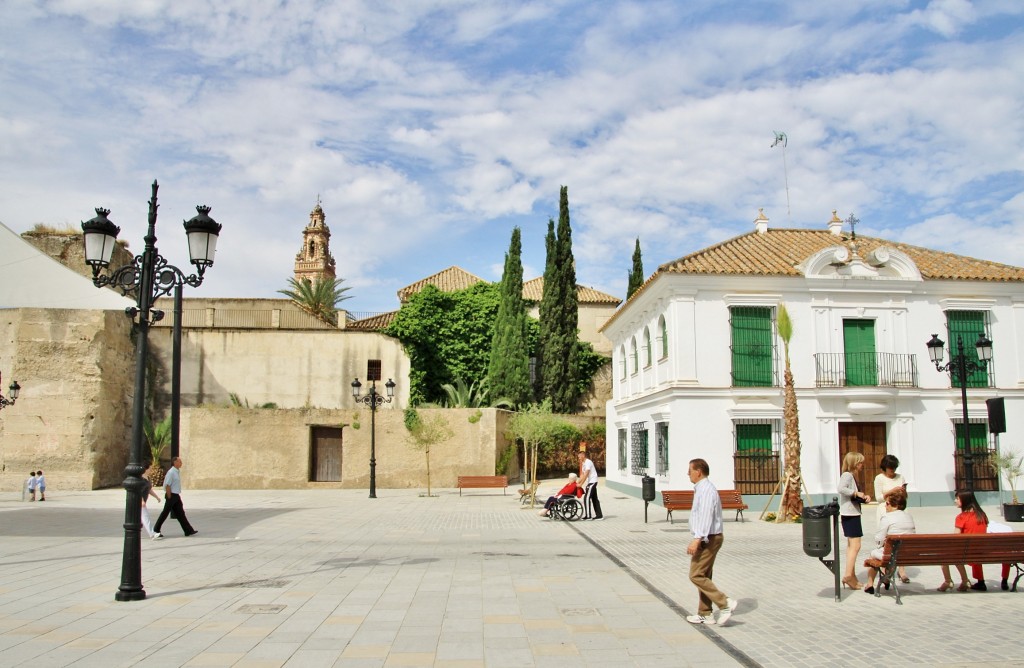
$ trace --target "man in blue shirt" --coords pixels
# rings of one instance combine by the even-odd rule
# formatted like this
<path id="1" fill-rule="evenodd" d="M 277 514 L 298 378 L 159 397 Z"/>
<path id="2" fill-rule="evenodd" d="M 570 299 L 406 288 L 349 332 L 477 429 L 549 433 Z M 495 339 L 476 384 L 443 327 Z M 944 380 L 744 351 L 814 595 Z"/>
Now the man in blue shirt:
<path id="1" fill-rule="evenodd" d="M 181 499 L 181 481 L 179 469 L 183 465 L 180 456 L 173 459 L 173 465 L 168 471 L 164 480 L 165 498 L 166 503 L 154 527 L 154 539 L 158 540 L 162 538 L 161 528 L 168 515 L 173 512 L 186 537 L 199 533 L 190 524 L 186 517 Z"/>
<path id="2" fill-rule="evenodd" d="M 712 608 L 712 602 L 720 609 L 717 624 L 724 627 L 737 607 L 737 601 L 729 598 L 717 588 L 711 579 L 715 560 L 723 542 L 723 525 L 721 500 L 717 490 L 708 478 L 709 467 L 706 461 L 698 458 L 690 461 L 688 475 L 694 486 L 694 499 L 689 521 L 692 539 L 686 551 L 691 557 L 689 580 L 697 587 L 699 594 L 698 614 L 687 616 L 686 621 L 695 624 L 715 624 Z"/>

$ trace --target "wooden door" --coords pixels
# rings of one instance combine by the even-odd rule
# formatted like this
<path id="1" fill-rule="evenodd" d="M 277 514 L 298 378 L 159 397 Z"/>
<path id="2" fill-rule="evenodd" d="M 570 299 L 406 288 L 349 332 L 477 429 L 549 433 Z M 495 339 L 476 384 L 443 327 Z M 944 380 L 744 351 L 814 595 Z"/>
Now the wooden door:
<path id="1" fill-rule="evenodd" d="M 342 478 L 342 429 L 334 427 L 313 427 L 311 435 L 311 457 L 310 480 L 318 482 L 340 482 Z"/>
<path id="2" fill-rule="evenodd" d="M 848 452 L 859 452 L 865 456 L 864 466 L 860 473 L 855 475 L 860 490 L 874 497 L 873 480 L 880 470 L 879 465 L 882 458 L 886 453 L 886 438 L 887 424 L 883 422 L 854 422 L 850 423 L 839 423 L 839 457 L 840 469 L 836 477 L 837 481 L 840 473 L 842 462 Z"/>

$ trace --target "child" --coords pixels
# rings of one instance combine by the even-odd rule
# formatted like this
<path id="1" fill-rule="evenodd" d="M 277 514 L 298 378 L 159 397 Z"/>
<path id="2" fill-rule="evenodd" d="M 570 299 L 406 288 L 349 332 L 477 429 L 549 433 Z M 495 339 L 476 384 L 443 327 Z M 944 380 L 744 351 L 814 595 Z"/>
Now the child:
<path id="1" fill-rule="evenodd" d="M 22 490 L 22 501 L 24 502 L 26 498 L 28 492 L 31 492 L 31 500 L 35 501 L 34 500 L 35 480 L 36 472 L 32 470 L 28 479 L 26 479 L 25 484 Z"/>
<path id="2" fill-rule="evenodd" d="M 45 501 L 45 480 L 42 469 L 37 472 L 36 483 L 36 487 L 38 488 L 40 496 L 40 501 Z"/>

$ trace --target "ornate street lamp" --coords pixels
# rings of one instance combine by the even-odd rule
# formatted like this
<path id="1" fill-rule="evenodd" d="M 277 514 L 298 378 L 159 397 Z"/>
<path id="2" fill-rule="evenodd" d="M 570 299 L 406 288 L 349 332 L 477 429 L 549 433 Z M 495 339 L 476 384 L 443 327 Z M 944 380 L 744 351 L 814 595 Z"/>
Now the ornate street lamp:
<path id="1" fill-rule="evenodd" d="M 381 360 L 368 360 L 367 378 L 371 383 L 369 394 L 363 397 L 360 396 L 362 385 L 357 377 L 351 384 L 353 397 L 357 403 L 362 403 L 370 407 L 371 413 L 371 444 L 370 467 L 370 481 L 369 498 L 376 498 L 375 475 L 375 415 L 377 408 L 381 405 L 392 401 L 396 384 L 389 378 L 385 384 L 386 392 L 386 397 L 377 393 L 376 386 L 376 381 L 380 380 L 381 374 Z"/>
<path id="2" fill-rule="evenodd" d="M 6 398 L 0 393 L 0 409 L 15 404 L 20 392 L 21 387 L 15 379 L 9 387 L 9 393 Z M 0 374 L 0 382 L 2 382 L 2 374 Z"/>
<path id="3" fill-rule="evenodd" d="M 151 326 L 163 317 L 164 312 L 151 308 L 156 299 L 183 285 L 197 287 L 202 283 L 205 270 L 213 265 L 217 239 L 221 228 L 209 215 L 210 207 L 197 206 L 198 215 L 183 224 L 188 238 L 191 261 L 198 273 L 187 276 L 160 256 L 156 247 L 157 196 L 158 183 L 154 180 L 149 205 L 148 229 L 143 253 L 128 264 L 107 275 L 100 274 L 109 264 L 119 228 L 108 219 L 109 209 L 98 208 L 93 219 L 82 223 L 86 263 L 93 268 L 94 284 L 98 287 L 112 286 L 136 299 L 137 306 L 126 308 L 126 314 L 133 320 L 136 333 L 136 359 L 130 455 L 125 471 L 126 502 L 121 582 L 115 597 L 119 602 L 145 599 L 141 576 L 141 492 L 143 488 L 143 430 L 145 401 L 146 361 L 148 354 L 148 333 Z"/>
<path id="4" fill-rule="evenodd" d="M 964 449 L 964 483 L 965 491 L 974 491 L 973 458 L 970 436 L 966 387 L 967 381 L 971 374 L 985 369 L 992 356 L 992 342 L 981 332 L 975 344 L 978 361 L 967 359 L 961 335 L 957 334 L 957 352 L 944 366 L 942 362 L 944 355 L 944 342 L 934 334 L 926 344 L 930 358 L 938 371 L 949 372 L 954 383 L 959 383 L 961 391 Z"/>

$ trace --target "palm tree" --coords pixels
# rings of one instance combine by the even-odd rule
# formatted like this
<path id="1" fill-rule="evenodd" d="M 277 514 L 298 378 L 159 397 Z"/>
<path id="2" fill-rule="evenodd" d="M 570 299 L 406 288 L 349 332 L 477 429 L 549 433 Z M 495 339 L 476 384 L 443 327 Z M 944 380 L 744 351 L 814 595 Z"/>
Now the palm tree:
<path id="1" fill-rule="evenodd" d="M 340 287 L 344 279 L 334 278 L 322 278 L 313 283 L 308 279 L 297 280 L 293 277 L 288 279 L 290 289 L 277 291 L 290 298 L 302 308 L 316 317 L 331 324 L 337 325 L 337 306 L 343 301 L 352 297 L 344 294 L 351 288 L 347 287 Z"/>
<path id="2" fill-rule="evenodd" d="M 151 463 L 146 475 L 155 488 L 162 486 L 165 473 L 161 465 L 161 458 L 164 451 L 171 440 L 171 416 L 167 415 L 161 422 L 154 424 L 149 416 L 146 417 L 143 425 L 144 435 L 150 451 Z"/>
<path id="3" fill-rule="evenodd" d="M 799 430 L 799 420 L 794 380 L 791 369 L 790 356 L 790 343 L 793 333 L 793 325 L 785 305 L 780 304 L 777 321 L 779 334 L 784 344 L 784 438 L 783 445 L 785 462 L 782 493 L 779 512 L 775 521 L 780 522 L 789 521 L 801 515 L 803 508 L 801 492 L 803 485 L 800 463 L 801 449 Z"/>

